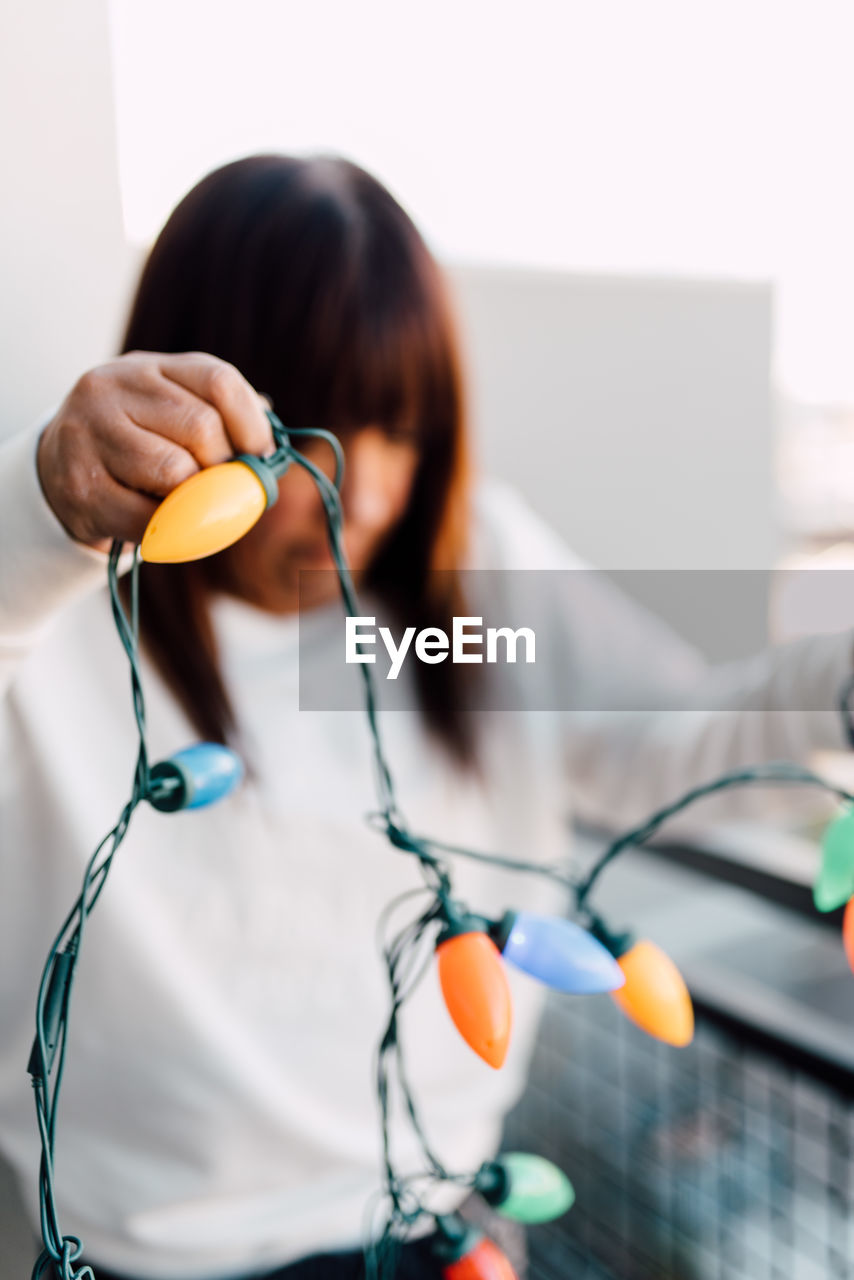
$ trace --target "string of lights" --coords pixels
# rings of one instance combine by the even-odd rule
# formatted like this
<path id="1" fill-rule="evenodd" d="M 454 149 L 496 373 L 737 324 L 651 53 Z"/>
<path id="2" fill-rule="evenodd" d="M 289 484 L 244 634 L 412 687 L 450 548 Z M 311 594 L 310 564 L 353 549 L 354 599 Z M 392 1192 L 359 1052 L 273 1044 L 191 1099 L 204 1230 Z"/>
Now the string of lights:
<path id="1" fill-rule="evenodd" d="M 854 796 L 809 770 L 782 760 L 739 769 L 696 787 L 609 843 L 582 878 L 564 868 L 459 846 L 412 832 L 401 813 L 381 734 L 374 682 L 368 664 L 360 666 L 379 808 L 368 819 L 396 851 L 415 857 L 425 884 L 391 903 L 380 920 L 379 935 L 391 1006 L 377 1049 L 376 1084 L 381 1123 L 384 1225 L 379 1233 L 371 1226 L 365 1248 L 367 1280 L 393 1280 L 401 1246 L 418 1224 L 427 1222 L 435 1228 L 435 1252 L 445 1280 L 516 1280 L 510 1263 L 496 1245 L 455 1213 L 438 1213 L 429 1207 L 430 1194 L 443 1184 L 478 1193 L 502 1215 L 527 1223 L 550 1220 L 569 1210 L 575 1195 L 566 1175 L 549 1162 L 528 1153 L 505 1153 L 472 1172 L 449 1172 L 432 1147 L 407 1077 L 399 1014 L 436 958 L 440 985 L 450 1017 L 469 1046 L 495 1070 L 503 1066 L 511 1034 L 512 1003 L 505 961 L 555 989 L 576 994 L 609 992 L 627 1016 L 647 1032 L 672 1045 L 686 1045 L 694 1034 L 691 997 L 674 963 L 651 941 L 614 931 L 590 903 L 601 875 L 626 849 L 650 842 L 669 819 L 708 795 L 746 785 L 809 785 L 833 794 L 845 805 L 826 830 L 813 900 L 821 912 L 847 904 L 842 932 L 846 953 L 854 969 Z M 106 566 L 113 621 L 129 664 L 138 745 L 130 797 L 86 865 L 81 890 L 50 948 L 38 991 L 35 1037 L 29 1062 L 42 1150 L 39 1181 L 43 1249 L 34 1265 L 32 1280 L 96 1280 L 92 1266 L 81 1263 L 82 1241 L 60 1230 L 54 1182 L 56 1119 L 65 1062 L 72 989 L 87 919 L 104 889 L 113 862 L 139 805 L 146 801 L 163 812 L 200 807 L 228 795 L 244 776 L 238 756 L 219 743 L 197 743 L 152 766 L 149 762 L 139 650 L 139 560 L 178 562 L 213 554 L 241 538 L 278 496 L 278 480 L 292 464 L 302 467 L 314 480 L 325 514 L 331 551 L 346 614 L 359 616 L 357 596 L 343 550 L 340 492 L 344 463 L 340 442 L 329 431 L 287 430 L 273 412 L 268 412 L 277 448 L 266 460 L 245 455 L 199 472 L 170 493 L 155 512 L 130 565 L 130 617 L 119 596 L 120 543 L 114 543 Z M 568 890 L 574 904 L 573 919 L 509 910 L 499 919 L 488 919 L 454 896 L 451 864 L 455 858 L 470 859 L 508 871 L 539 876 Z M 423 1156 L 424 1169 L 401 1176 L 394 1164 L 390 1115 L 396 1089 Z M 326 441 L 334 455 L 332 478 L 292 444 L 292 436 Z M 418 898 L 418 912 L 389 937 L 391 920 L 401 906 Z M 852 741 L 847 693 L 839 703 Z"/>

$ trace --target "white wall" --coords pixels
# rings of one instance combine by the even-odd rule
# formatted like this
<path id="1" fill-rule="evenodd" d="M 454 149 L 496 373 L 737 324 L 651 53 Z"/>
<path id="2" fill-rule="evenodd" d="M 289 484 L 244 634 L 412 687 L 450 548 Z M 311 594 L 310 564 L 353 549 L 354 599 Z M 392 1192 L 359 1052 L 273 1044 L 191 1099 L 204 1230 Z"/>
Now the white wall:
<path id="1" fill-rule="evenodd" d="M 133 258 L 127 249 L 122 228 L 115 147 L 106 0 L 39 0 L 6 0 L 0 44 L 0 112 L 5 195 L 0 205 L 0 340 L 3 374 L 0 384 L 0 436 L 15 431 L 60 399 L 78 374 L 115 347 Z"/>
<path id="2" fill-rule="evenodd" d="M 0 341 L 3 371 L 0 380 L 0 436 L 19 430 L 60 399 L 79 373 L 109 353 L 117 342 L 129 278 L 136 264 L 123 235 L 115 154 L 106 0 L 39 0 L 6 0 L 0 42 L 0 113 L 5 194 L 0 204 Z M 37 1250 L 8 1171 L 0 1164 L 0 1277 L 29 1276 Z"/>
<path id="3" fill-rule="evenodd" d="M 703 280 L 609 277 L 460 267 L 452 272 L 470 358 L 474 419 L 482 461 L 489 470 L 513 483 L 590 564 L 614 571 L 617 584 L 659 614 L 714 661 L 747 656 L 768 643 L 769 575 L 695 572 L 709 570 L 771 569 L 784 551 L 774 487 L 774 440 L 770 391 L 771 291 L 767 285 Z M 677 575 L 644 570 L 685 570 Z"/>
<path id="4" fill-rule="evenodd" d="M 518 484 L 583 557 L 606 568 L 768 568 L 778 559 L 781 543 L 774 492 L 772 419 L 769 386 L 771 292 L 765 285 L 460 268 L 453 272 L 472 363 L 475 420 L 483 459 L 493 471 Z"/>

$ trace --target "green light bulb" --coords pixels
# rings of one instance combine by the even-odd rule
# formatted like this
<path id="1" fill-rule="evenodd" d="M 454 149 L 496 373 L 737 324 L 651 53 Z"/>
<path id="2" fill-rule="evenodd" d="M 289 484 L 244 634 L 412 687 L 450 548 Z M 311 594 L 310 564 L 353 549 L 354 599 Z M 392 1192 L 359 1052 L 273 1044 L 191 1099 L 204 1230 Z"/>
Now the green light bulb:
<path id="1" fill-rule="evenodd" d="M 829 912 L 845 904 L 854 893 L 854 809 L 849 806 L 841 811 L 828 825 L 822 838 L 822 858 L 819 873 L 813 887 L 813 897 L 816 908 L 822 912 Z"/>
<path id="2" fill-rule="evenodd" d="M 534 1154 L 513 1152 L 501 1154 L 496 1161 L 483 1167 L 476 1180 L 475 1187 L 489 1204 L 503 1216 L 527 1224 L 533 1224 L 551 1221 L 568 1211 L 574 1203 L 575 1193 L 571 1183 L 564 1173 L 548 1160 Z"/>

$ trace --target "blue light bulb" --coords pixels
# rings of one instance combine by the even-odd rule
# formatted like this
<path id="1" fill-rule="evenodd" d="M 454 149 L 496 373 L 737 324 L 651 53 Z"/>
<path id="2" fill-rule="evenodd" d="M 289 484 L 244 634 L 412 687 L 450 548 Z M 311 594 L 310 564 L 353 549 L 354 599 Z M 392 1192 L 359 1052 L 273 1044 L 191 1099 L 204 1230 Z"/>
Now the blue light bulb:
<path id="1" fill-rule="evenodd" d="M 624 985 L 625 976 L 611 953 L 587 931 L 573 922 L 557 917 L 544 917 L 523 911 L 509 912 L 489 930 L 505 960 L 555 989 L 574 994 L 590 994 L 615 990 Z"/>
<path id="2" fill-rule="evenodd" d="M 233 751 L 219 743 L 202 742 L 183 749 L 166 760 L 154 765 L 150 771 L 149 802 L 157 809 L 164 812 L 204 807 L 225 797 L 241 782 L 244 771 L 242 761 Z"/>

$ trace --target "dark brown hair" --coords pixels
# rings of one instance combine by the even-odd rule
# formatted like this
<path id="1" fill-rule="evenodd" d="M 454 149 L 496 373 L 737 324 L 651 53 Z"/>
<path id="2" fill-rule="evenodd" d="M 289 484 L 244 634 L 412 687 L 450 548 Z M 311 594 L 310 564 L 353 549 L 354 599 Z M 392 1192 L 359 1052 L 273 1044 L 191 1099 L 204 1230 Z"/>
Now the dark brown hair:
<path id="1" fill-rule="evenodd" d="M 459 346 L 441 272 L 407 214 L 382 185 L 358 166 L 339 158 L 298 159 L 266 154 L 236 161 L 208 175 L 177 205 L 148 256 L 131 310 L 122 350 L 205 351 L 233 363 L 257 390 L 269 396 L 286 427 L 324 427 L 337 433 L 371 423 L 417 432 L 421 455 L 407 511 L 369 569 L 366 583 L 406 625 L 451 627 L 452 614 L 464 612 L 457 572 L 465 546 L 468 511 L 468 467 Z M 144 565 L 140 578 L 142 638 L 167 682 L 203 739 L 227 742 L 238 728 L 219 664 L 208 604 L 218 576 L 213 559 L 171 566 Z M 471 763 L 473 750 L 464 686 L 473 669 L 446 662 L 436 666 L 416 665 L 419 698 L 425 721 L 458 760 Z"/>

